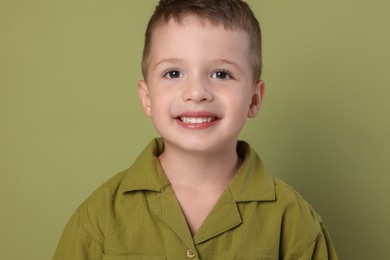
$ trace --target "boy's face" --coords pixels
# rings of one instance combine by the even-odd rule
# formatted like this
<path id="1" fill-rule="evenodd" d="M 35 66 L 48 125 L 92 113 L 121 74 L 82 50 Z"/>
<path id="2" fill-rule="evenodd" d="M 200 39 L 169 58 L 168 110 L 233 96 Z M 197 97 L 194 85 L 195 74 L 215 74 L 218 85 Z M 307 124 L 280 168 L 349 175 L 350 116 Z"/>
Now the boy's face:
<path id="1" fill-rule="evenodd" d="M 247 118 L 256 116 L 259 110 L 264 90 L 264 85 L 262 81 L 254 82 L 252 68 L 250 62 L 249 37 L 246 32 L 238 30 L 227 30 L 222 26 L 212 25 L 206 21 L 200 21 L 192 17 L 188 17 L 179 24 L 173 21 L 158 27 L 153 32 L 146 80 L 139 82 L 139 95 L 146 115 L 150 116 L 156 129 L 164 139 L 166 148 L 173 147 L 195 152 L 220 151 L 231 148 L 235 150 L 236 142 Z"/>

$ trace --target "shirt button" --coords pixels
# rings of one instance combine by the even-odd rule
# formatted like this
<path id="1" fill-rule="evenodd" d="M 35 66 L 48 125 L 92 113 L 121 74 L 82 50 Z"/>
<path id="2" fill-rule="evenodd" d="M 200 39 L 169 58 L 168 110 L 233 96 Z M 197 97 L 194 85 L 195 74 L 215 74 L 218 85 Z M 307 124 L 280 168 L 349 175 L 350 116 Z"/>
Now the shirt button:
<path id="1" fill-rule="evenodd" d="M 194 258 L 195 256 L 195 255 L 189 248 L 186 252 L 187 257 L 190 258 Z"/>

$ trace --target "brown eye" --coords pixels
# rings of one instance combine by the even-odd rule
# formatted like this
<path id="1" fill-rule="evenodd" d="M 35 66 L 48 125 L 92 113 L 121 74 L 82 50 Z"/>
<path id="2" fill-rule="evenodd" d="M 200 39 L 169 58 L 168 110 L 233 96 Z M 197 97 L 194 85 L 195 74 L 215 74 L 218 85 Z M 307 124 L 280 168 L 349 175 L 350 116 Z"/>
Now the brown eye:
<path id="1" fill-rule="evenodd" d="M 231 77 L 231 76 L 229 72 L 222 70 L 220 70 L 215 72 L 210 76 L 213 78 L 220 79 L 224 80 L 232 78 Z"/>
<path id="2" fill-rule="evenodd" d="M 182 77 L 182 73 L 180 71 L 176 70 L 172 70 L 168 71 L 163 75 L 165 78 L 172 79 L 178 78 Z"/>

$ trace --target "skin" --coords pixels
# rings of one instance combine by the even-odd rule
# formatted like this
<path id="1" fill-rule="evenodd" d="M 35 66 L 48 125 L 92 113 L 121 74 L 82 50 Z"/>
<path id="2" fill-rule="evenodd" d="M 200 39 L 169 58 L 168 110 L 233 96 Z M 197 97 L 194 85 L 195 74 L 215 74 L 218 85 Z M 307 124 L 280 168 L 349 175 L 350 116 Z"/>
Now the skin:
<path id="1" fill-rule="evenodd" d="M 170 182 L 189 225 L 190 231 L 195 234 L 239 168 L 241 161 L 236 152 L 236 144 L 247 117 L 252 118 L 258 114 L 264 93 L 264 81 L 253 81 L 253 71 L 250 63 L 249 36 L 246 32 L 239 30 L 227 30 L 222 26 L 213 25 L 206 21 L 201 22 L 193 17 L 188 17 L 179 24 L 173 21 L 156 28 L 153 33 L 146 79 L 139 81 L 138 91 L 145 115 L 151 118 L 156 129 L 164 139 L 165 149 L 159 158 L 164 171 Z"/>

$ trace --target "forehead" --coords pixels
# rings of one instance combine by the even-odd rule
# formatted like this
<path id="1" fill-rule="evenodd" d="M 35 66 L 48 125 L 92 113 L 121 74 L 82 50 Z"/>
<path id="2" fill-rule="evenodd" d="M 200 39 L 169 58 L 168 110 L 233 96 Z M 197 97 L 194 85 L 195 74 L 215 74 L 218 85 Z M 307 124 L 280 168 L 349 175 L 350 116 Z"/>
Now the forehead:
<path id="1" fill-rule="evenodd" d="M 225 59 L 237 61 L 248 60 L 250 42 L 248 33 L 242 30 L 236 29 L 227 29 L 221 24 L 216 24 L 190 16 L 185 18 L 179 22 L 172 19 L 165 23 L 160 24 L 153 30 L 151 39 L 150 60 L 153 64 L 153 60 L 164 58 L 173 58 L 196 57 L 204 59 Z"/>

